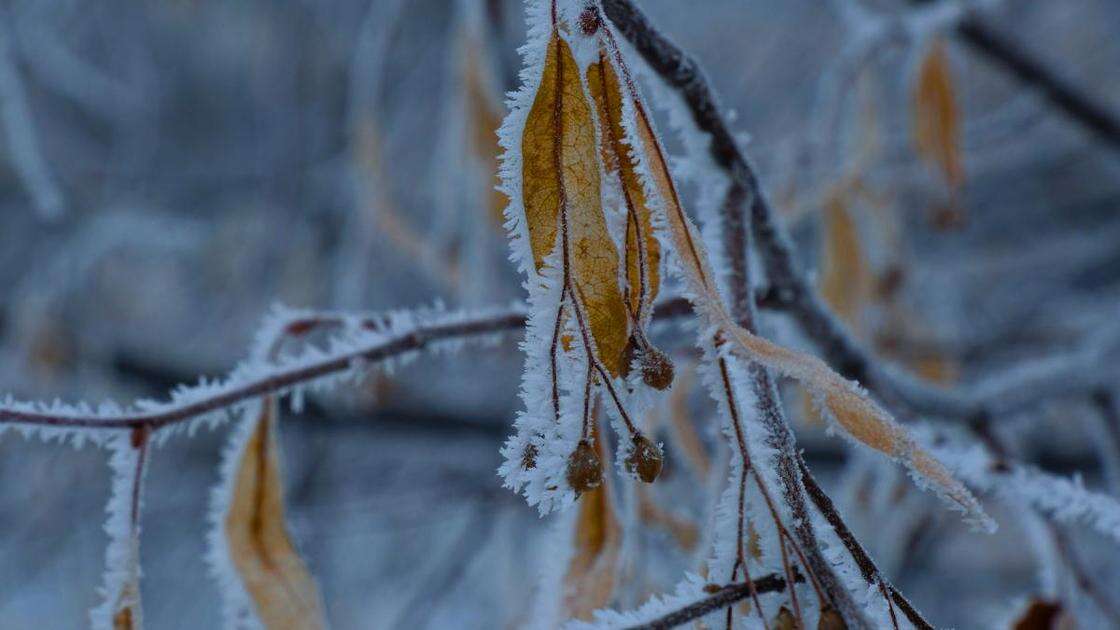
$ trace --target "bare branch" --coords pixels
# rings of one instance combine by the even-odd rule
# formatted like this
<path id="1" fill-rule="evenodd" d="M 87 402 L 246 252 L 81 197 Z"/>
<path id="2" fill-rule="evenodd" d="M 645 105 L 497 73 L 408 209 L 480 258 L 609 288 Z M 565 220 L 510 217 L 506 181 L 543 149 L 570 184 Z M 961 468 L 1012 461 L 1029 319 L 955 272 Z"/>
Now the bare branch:
<path id="1" fill-rule="evenodd" d="M 630 627 L 626 630 L 661 630 L 679 626 L 731 605 L 751 596 L 752 589 L 759 594 L 784 591 L 787 583 L 784 577 L 777 574 L 771 574 L 754 580 L 750 583 L 738 583 L 725 586 L 709 597 L 684 607 L 650 622 Z M 795 581 L 799 583 L 805 581 L 801 575 L 795 575 Z"/>

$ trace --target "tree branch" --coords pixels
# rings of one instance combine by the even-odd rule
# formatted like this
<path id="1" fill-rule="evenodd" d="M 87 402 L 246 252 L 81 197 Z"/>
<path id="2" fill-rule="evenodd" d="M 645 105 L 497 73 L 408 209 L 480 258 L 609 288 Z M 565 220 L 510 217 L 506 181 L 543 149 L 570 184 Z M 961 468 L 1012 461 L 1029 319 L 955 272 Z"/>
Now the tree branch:
<path id="1" fill-rule="evenodd" d="M 759 594 L 784 591 L 786 587 L 786 580 L 778 574 L 771 574 L 754 580 L 750 583 L 738 583 L 725 586 L 710 596 L 649 622 L 629 627 L 627 630 L 662 630 L 679 626 L 719 610 L 751 596 L 752 586 L 755 592 Z M 805 581 L 801 575 L 795 575 L 795 581 L 799 583 Z"/>

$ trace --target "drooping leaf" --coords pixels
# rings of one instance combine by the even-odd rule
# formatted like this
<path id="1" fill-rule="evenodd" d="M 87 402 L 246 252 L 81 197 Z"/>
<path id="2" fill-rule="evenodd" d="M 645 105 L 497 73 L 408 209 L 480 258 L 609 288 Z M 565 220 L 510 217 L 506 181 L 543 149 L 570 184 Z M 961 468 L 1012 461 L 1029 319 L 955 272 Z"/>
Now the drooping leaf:
<path id="1" fill-rule="evenodd" d="M 617 176 L 622 195 L 627 207 L 625 254 L 625 266 L 629 290 L 628 303 L 632 313 L 642 322 L 647 316 L 657 295 L 660 284 L 660 245 L 656 238 L 652 222 L 652 212 L 646 200 L 645 193 L 627 148 L 622 120 L 624 95 L 621 89 L 617 73 L 604 52 L 600 52 L 599 60 L 588 67 L 587 82 L 598 114 L 602 160 L 606 170 Z"/>
<path id="2" fill-rule="evenodd" d="M 964 182 L 964 171 L 960 148 L 960 119 L 948 56 L 944 42 L 939 39 L 933 42 L 921 63 L 914 92 L 915 144 L 921 156 L 939 168 L 948 185 L 955 190 Z"/>
<path id="3" fill-rule="evenodd" d="M 275 432 L 277 403 L 273 398 L 261 403 L 261 411 L 255 427 L 241 454 L 233 481 L 233 489 L 224 523 L 224 529 L 231 561 L 239 576 L 261 622 L 271 630 L 314 628 L 324 627 L 320 596 L 314 580 L 291 542 L 285 526 L 279 453 Z"/>
<path id="4" fill-rule="evenodd" d="M 825 229 L 823 259 L 821 273 L 821 290 L 822 296 L 835 313 L 859 336 L 860 322 L 858 317 L 861 308 L 865 306 L 873 285 L 870 269 L 864 257 L 863 249 L 857 226 L 848 208 L 842 191 L 835 191 L 827 200 L 825 205 L 824 224 Z"/>
<path id="5" fill-rule="evenodd" d="M 584 90 L 578 65 L 567 42 L 554 29 L 545 56 L 541 82 L 526 121 L 522 139 L 522 173 L 523 201 L 532 252 L 538 271 L 559 242 L 562 249 L 561 263 L 573 300 L 580 305 L 579 317 L 585 317 L 599 360 L 612 375 L 617 376 L 621 370 L 623 351 L 629 337 L 629 326 L 619 284 L 620 267 L 618 253 L 608 231 L 602 207 L 599 159 L 591 107 Z"/>

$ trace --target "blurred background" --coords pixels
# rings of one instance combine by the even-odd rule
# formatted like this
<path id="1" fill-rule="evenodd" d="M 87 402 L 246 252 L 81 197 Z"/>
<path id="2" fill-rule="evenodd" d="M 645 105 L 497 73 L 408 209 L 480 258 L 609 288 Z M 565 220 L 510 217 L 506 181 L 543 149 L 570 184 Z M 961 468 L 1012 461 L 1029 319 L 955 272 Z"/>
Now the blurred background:
<path id="1" fill-rule="evenodd" d="M 503 93 L 515 87 L 524 28 L 520 2 L 496 0 L 354 0 L 263 2 L 14 1 L 0 5 L 0 392 L 24 399 L 128 400 L 163 396 L 173 384 L 222 375 L 246 355 L 257 325 L 272 305 L 367 310 L 508 304 L 523 294 L 509 261 L 494 178 Z M 951 11 L 894 0 L 644 0 L 639 6 L 704 67 L 827 299 L 860 339 L 899 365 L 946 386 L 976 383 L 1003 369 L 1071 349 L 1120 317 L 1120 147 L 1076 122 L 953 34 Z M 516 410 L 521 357 L 512 338 L 504 346 L 431 357 L 283 416 L 282 441 L 292 535 L 320 583 L 331 623 L 336 628 L 516 627 L 525 621 L 548 523 L 499 483 L 498 452 Z M 988 505 L 1003 528 L 995 538 L 971 533 L 891 469 L 851 453 L 843 441 L 826 435 L 791 385 L 785 399 L 802 447 L 858 533 L 898 586 L 939 626 L 989 627 L 1039 587 L 1040 564 L 1012 506 Z M 96 599 L 107 539 L 101 528 L 109 481 L 105 452 L 46 444 L 9 432 L 0 437 L 0 627 L 79 628 Z M 203 562 L 206 505 L 227 428 L 171 441 L 154 453 L 143 524 L 144 608 L 151 628 L 211 628 L 220 622 L 219 596 Z M 1120 106 L 1120 7 L 1108 0 L 1015 1 L 983 3 L 983 20 L 1117 116 Z M 1044 405 L 999 424 L 1027 460 L 1060 474 L 1080 473 L 1090 487 L 1116 492 L 1120 423 L 1104 403 L 1080 400 Z M 652 518 L 634 543 L 658 550 L 619 602 L 635 604 L 691 571 L 704 516 L 698 503 Z M 673 443 L 681 426 L 692 427 L 702 455 L 717 462 L 721 444 L 708 397 L 678 379 L 674 403 L 660 420 L 669 461 L 660 501 L 689 491 L 688 454 Z M 1072 542 L 1105 596 L 1120 605 L 1120 554 L 1081 529 Z M 658 344 L 675 350 L 680 379 L 689 376 L 692 334 L 667 325 Z M 766 320 L 773 336 L 793 338 L 791 327 L 778 314 Z M 702 199 L 704 176 L 687 178 L 686 201 Z M 670 151 L 682 152 L 659 110 Z"/>

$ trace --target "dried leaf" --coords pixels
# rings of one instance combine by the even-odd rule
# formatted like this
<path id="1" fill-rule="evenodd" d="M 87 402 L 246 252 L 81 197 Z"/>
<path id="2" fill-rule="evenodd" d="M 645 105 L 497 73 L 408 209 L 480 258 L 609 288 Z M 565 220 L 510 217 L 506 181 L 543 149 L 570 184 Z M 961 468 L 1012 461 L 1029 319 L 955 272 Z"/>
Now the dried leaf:
<path id="1" fill-rule="evenodd" d="M 821 288 L 822 296 L 835 313 L 859 336 L 861 328 L 858 316 L 871 294 L 874 282 L 868 265 L 864 257 L 858 229 L 847 207 L 842 191 L 835 191 L 827 200 L 824 213 L 825 231 Z"/>
<path id="2" fill-rule="evenodd" d="M 931 45 L 920 66 L 914 93 L 915 141 L 918 152 L 927 160 L 938 167 L 951 189 L 958 189 L 965 179 L 960 147 L 960 116 L 956 101 L 951 70 L 944 41 L 938 39 Z"/>
<path id="3" fill-rule="evenodd" d="M 262 403 L 256 426 L 242 453 L 234 480 L 232 497 L 225 520 L 225 533 L 231 560 L 239 575 L 261 621 L 269 630 L 315 628 L 324 627 L 320 596 L 314 581 L 290 540 L 285 526 L 279 456 L 275 431 L 277 403 L 273 398 Z"/>
<path id="4" fill-rule="evenodd" d="M 522 139 L 523 156 L 522 163 L 523 200 L 531 247 L 538 271 L 559 241 L 563 249 L 562 262 L 566 280 L 572 288 L 572 297 L 580 306 L 580 316 L 586 318 L 599 360 L 614 377 L 621 373 L 622 355 L 629 336 L 629 325 L 619 285 L 620 265 L 617 251 L 608 231 L 601 203 L 599 161 L 595 139 L 595 124 L 576 61 L 568 44 L 554 30 L 546 52 L 541 82 L 526 121 Z"/>
<path id="5" fill-rule="evenodd" d="M 625 134 L 622 121 L 624 96 L 614 67 L 601 50 L 599 61 L 590 65 L 587 72 L 587 82 L 598 114 L 602 160 L 606 171 L 616 174 L 627 209 L 625 264 L 629 290 L 628 301 L 632 313 L 644 322 L 658 293 L 660 282 L 660 245 L 656 238 L 652 222 L 652 212 L 647 202 L 640 179 L 624 142 Z"/>
<path id="6" fill-rule="evenodd" d="M 572 619 L 589 619 L 594 611 L 606 605 L 612 597 L 616 581 L 621 539 L 621 530 L 610 501 L 610 476 L 608 475 L 601 486 L 582 494 L 574 533 L 573 554 L 565 580 L 566 595 L 565 605 Z M 601 441 L 596 427 L 595 449 L 598 456 L 602 457 Z"/>

